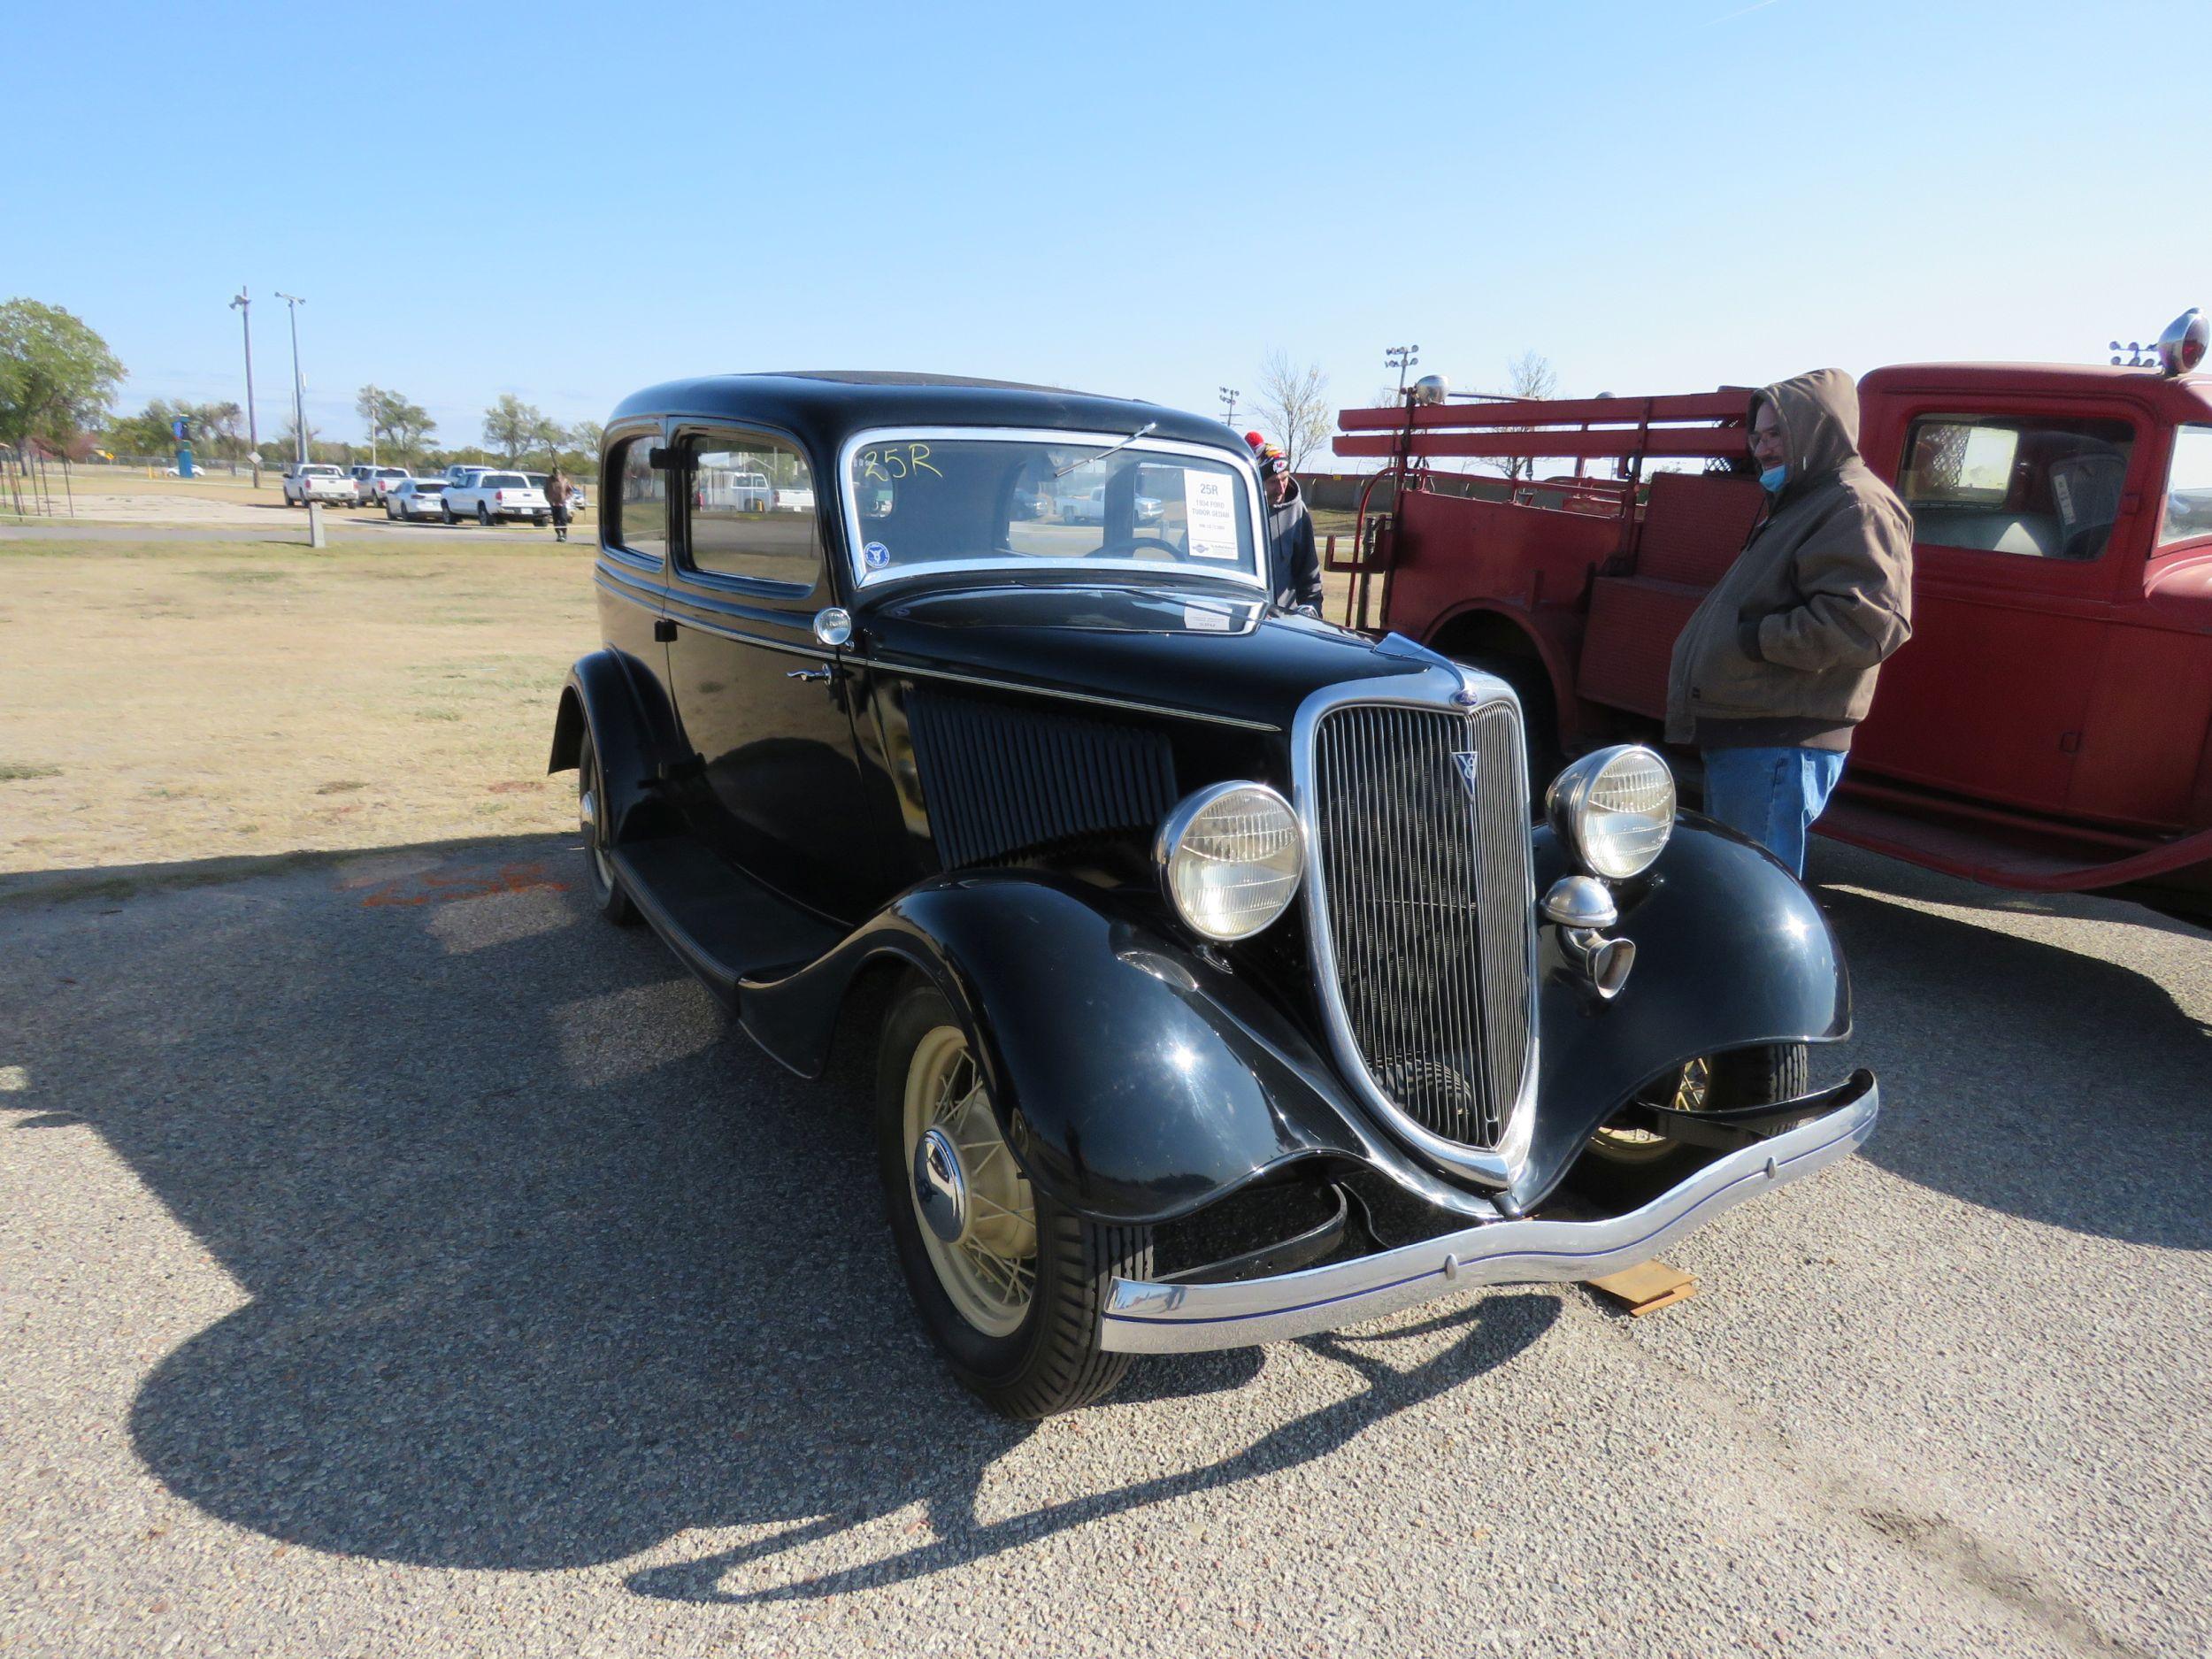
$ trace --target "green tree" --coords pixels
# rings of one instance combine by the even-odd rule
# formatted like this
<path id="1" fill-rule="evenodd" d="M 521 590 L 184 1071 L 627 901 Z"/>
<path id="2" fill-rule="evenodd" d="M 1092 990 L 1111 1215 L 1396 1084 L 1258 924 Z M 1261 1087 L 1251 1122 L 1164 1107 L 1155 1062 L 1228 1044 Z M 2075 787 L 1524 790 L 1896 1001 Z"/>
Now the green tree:
<path id="1" fill-rule="evenodd" d="M 123 377 L 124 368 L 98 334 L 68 311 L 23 297 L 0 303 L 0 439 L 17 445 L 31 435 L 61 445 L 104 419 Z"/>
<path id="2" fill-rule="evenodd" d="M 535 406 L 523 402 L 511 393 L 506 393 L 484 411 L 483 439 L 488 448 L 498 452 L 511 465 L 518 464 L 526 453 L 536 449 L 552 449 L 561 442 L 561 429 Z"/>
<path id="3" fill-rule="evenodd" d="M 139 413 L 112 418 L 104 424 L 104 434 L 107 447 L 119 455 L 153 457 L 172 454 L 176 446 L 173 423 L 179 416 L 194 422 L 197 412 L 189 403 L 157 398 L 150 401 Z"/>
<path id="4" fill-rule="evenodd" d="M 378 444 L 380 455 L 388 451 L 392 457 L 411 459 L 417 456 L 428 434 L 436 430 L 436 424 L 425 409 L 396 392 L 372 385 L 360 388 L 355 405 Z"/>

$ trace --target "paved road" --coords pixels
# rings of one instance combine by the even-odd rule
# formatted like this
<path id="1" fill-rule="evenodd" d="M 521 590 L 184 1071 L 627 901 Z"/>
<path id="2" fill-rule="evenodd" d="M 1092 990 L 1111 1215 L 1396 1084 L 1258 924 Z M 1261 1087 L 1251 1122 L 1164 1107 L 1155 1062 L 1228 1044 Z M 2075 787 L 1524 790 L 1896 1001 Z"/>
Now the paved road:
<path id="1" fill-rule="evenodd" d="M 1703 1284 L 1691 1302 L 1632 1322 L 1573 1288 L 1511 1291 L 1265 1352 L 1149 1363 L 1114 1403 L 1034 1429 L 987 1417 L 948 1381 L 915 1330 L 880 1232 L 859 1107 L 862 1044 L 826 1086 L 800 1083 L 755 1054 L 649 936 L 614 932 L 583 911 L 566 844 L 534 841 L 252 872 L 152 872 L 134 890 L 0 904 L 0 1626 L 10 1655 L 1038 1654 L 2204 1655 L 2212 1638 L 2211 938 L 2120 904 L 2019 902 L 1832 847 L 1815 864 L 1857 970 L 1862 1030 L 1847 1056 L 1882 1070 L 1891 1110 L 1867 1156 L 1725 1218 L 1673 1253 Z"/>

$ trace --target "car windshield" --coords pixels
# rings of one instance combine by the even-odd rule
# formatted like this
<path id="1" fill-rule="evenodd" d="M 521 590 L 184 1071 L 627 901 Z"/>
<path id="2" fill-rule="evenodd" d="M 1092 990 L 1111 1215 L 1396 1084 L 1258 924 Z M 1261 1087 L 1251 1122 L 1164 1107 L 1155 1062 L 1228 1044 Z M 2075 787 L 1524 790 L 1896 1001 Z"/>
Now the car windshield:
<path id="1" fill-rule="evenodd" d="M 414 489 L 419 493 L 440 493 L 448 487 L 447 481 L 442 480 L 415 480 Z"/>
<path id="2" fill-rule="evenodd" d="M 2165 507 L 2158 540 L 2160 546 L 2212 534 L 2212 425 L 2184 425 L 2176 430 Z"/>
<path id="3" fill-rule="evenodd" d="M 1127 443 L 1127 434 L 986 433 L 975 428 L 865 433 L 848 442 L 844 457 L 845 510 L 858 580 L 864 584 L 926 569 L 1134 569 L 1156 575 L 1172 571 L 1261 584 L 1255 497 L 1248 472 L 1208 446 L 1156 439 Z"/>
<path id="4" fill-rule="evenodd" d="M 492 488 L 519 488 L 526 487 L 525 479 L 519 474 L 512 473 L 486 473 L 479 481 L 480 487 Z"/>

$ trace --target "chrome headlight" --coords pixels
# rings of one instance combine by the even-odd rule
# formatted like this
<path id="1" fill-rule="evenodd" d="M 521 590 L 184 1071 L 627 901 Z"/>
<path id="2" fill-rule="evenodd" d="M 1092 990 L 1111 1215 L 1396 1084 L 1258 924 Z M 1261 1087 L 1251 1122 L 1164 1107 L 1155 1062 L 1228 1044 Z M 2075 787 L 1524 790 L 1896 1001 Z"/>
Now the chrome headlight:
<path id="1" fill-rule="evenodd" d="M 1278 920 L 1296 894 L 1304 869 L 1304 843 L 1302 827 L 1287 802 L 1274 789 L 1253 782 L 1226 782 L 1197 791 L 1180 803 L 1163 822 L 1153 849 L 1167 896 L 1184 922 L 1208 940 L 1228 941 L 1248 938 Z"/>
<path id="2" fill-rule="evenodd" d="M 1596 751 L 1569 765 L 1552 784 L 1546 798 L 1548 819 L 1578 862 L 1596 876 L 1617 879 L 1635 876 L 1651 865 L 1666 845 L 1677 814 L 1676 791 L 1671 771 L 1662 756 L 1643 746 L 1624 745 Z"/>

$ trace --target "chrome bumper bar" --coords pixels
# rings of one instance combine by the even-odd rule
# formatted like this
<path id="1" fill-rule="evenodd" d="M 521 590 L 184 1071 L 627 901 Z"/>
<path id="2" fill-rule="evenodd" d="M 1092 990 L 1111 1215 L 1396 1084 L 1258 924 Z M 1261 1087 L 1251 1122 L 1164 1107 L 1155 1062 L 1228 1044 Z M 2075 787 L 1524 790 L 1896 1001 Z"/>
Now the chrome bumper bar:
<path id="1" fill-rule="evenodd" d="M 1816 1171 L 1856 1149 L 1872 1133 L 1879 1110 L 1878 1087 L 1870 1073 L 1860 1071 L 1832 1096 L 1837 1102 L 1818 1118 L 1752 1146 L 1724 1155 L 1646 1206 L 1619 1217 L 1593 1221 L 1525 1219 L 1489 1223 L 1359 1258 L 1264 1279 L 1210 1285 L 1114 1279 L 1102 1320 L 1102 1346 L 1110 1351 L 1169 1354 L 1256 1345 L 1339 1328 L 1457 1293 L 1489 1286 L 1594 1279 L 1640 1263 L 1732 1206 Z"/>

